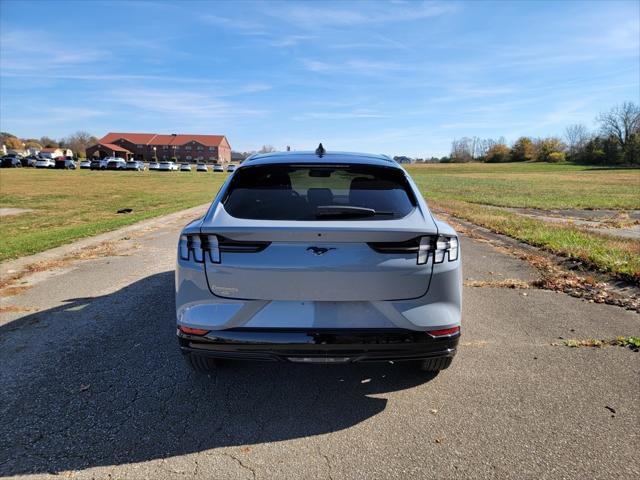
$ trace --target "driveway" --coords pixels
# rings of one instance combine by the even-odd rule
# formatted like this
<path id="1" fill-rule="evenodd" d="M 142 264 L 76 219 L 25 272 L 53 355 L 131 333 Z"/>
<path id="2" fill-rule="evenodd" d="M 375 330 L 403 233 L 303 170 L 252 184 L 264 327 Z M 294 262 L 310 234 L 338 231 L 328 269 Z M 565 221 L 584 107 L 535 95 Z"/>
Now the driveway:
<path id="1" fill-rule="evenodd" d="M 235 363 L 209 377 L 192 374 L 184 365 L 175 340 L 173 285 L 174 250 L 182 218 L 119 241 L 118 256 L 102 256 L 63 266 L 59 272 L 42 274 L 1 300 L 0 347 L 0 476 L 27 478 L 181 479 L 187 477 L 224 479 L 461 478 L 607 478 L 632 478 L 640 475 L 637 453 L 640 446 L 640 354 L 623 347 L 571 348 L 556 344 L 563 339 L 612 338 L 640 333 L 640 317 L 637 313 L 548 291 L 484 287 L 465 287 L 463 337 L 454 365 L 434 378 L 404 364 L 335 366 L 258 363 Z M 466 280 L 535 279 L 538 273 L 524 262 L 494 249 L 489 243 L 462 238 L 464 273 Z"/>

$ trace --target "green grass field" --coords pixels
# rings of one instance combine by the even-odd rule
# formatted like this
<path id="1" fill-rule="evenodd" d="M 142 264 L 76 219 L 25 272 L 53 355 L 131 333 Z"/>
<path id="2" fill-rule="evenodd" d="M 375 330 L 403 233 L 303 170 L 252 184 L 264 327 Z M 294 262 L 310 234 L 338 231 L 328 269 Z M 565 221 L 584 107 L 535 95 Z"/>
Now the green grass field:
<path id="1" fill-rule="evenodd" d="M 553 224 L 519 215 L 504 209 L 488 207 L 515 207 L 545 209 L 612 209 L 621 211 L 640 209 L 640 169 L 607 169 L 564 164 L 522 163 L 502 164 L 444 164 L 413 166 L 409 168 L 410 173 L 431 205 L 452 215 L 569 258 L 578 259 L 594 268 L 609 272 L 635 282 L 640 282 L 640 241 L 621 240 L 594 233 L 578 226 Z"/>
<path id="2" fill-rule="evenodd" d="M 616 240 L 590 232 L 575 226 L 563 226 L 525 217 L 496 207 L 603 209 L 627 210 L 640 208 L 640 169 L 604 169 L 562 164 L 523 163 L 519 164 L 443 164 L 411 166 L 409 171 L 432 206 L 456 216 L 570 258 L 579 259 L 592 266 L 636 281 L 640 281 L 640 241 Z M 34 212 L 0 218 L 0 260 L 15 258 L 52 248 L 76 239 L 97 234 L 145 219 L 210 202 L 227 174 L 168 172 L 106 172 L 16 169 L 1 169 L 0 174 L 0 207 L 32 208 Z M 133 214 L 123 215 L 115 213 L 121 208 L 133 208 Z"/>
<path id="3" fill-rule="evenodd" d="M 32 208 L 33 212 L 0 218 L 0 260 L 10 259 L 43 251 L 77 239 L 108 231 L 146 219 L 210 202 L 226 177 L 224 173 L 168 172 L 135 172 L 42 170 L 24 169 L 0 169 L 0 207 Z M 132 214 L 117 214 L 117 209 L 132 208 Z"/>

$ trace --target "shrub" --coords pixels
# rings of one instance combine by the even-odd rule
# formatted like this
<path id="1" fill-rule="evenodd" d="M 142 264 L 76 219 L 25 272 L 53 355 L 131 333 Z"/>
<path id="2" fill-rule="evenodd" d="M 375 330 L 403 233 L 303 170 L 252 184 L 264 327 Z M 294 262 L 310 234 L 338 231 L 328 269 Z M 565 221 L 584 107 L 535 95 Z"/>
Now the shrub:
<path id="1" fill-rule="evenodd" d="M 563 152 L 553 152 L 548 155 L 548 162 L 556 163 L 561 162 L 565 160 L 565 153 Z"/>
<path id="2" fill-rule="evenodd" d="M 496 144 L 491 146 L 487 152 L 485 157 L 485 161 L 489 163 L 498 163 L 509 162 L 511 159 L 511 152 L 510 148 L 506 145 L 502 144 Z"/>

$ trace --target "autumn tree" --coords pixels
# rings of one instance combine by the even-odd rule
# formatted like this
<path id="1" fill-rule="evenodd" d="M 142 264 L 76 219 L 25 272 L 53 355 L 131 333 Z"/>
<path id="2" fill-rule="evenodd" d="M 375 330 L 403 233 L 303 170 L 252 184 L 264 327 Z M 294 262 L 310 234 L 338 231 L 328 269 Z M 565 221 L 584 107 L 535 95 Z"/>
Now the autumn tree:
<path id="1" fill-rule="evenodd" d="M 504 143 L 497 143 L 490 147 L 485 156 L 485 161 L 489 163 L 500 163 L 509 162 L 511 159 L 511 149 Z"/>
<path id="2" fill-rule="evenodd" d="M 531 138 L 523 136 L 518 139 L 513 145 L 511 151 L 511 160 L 516 162 L 525 161 L 530 161 L 535 159 L 535 149 L 533 140 Z"/>
<path id="3" fill-rule="evenodd" d="M 537 161 L 554 162 L 564 161 L 564 152 L 565 146 L 561 140 L 557 137 L 538 138 L 534 143 L 535 151 L 535 157 Z"/>
<path id="4" fill-rule="evenodd" d="M 17 150 L 22 149 L 22 141 L 14 135 L 6 132 L 0 132 L 0 138 L 1 142 L 8 148 L 13 150 Z"/>

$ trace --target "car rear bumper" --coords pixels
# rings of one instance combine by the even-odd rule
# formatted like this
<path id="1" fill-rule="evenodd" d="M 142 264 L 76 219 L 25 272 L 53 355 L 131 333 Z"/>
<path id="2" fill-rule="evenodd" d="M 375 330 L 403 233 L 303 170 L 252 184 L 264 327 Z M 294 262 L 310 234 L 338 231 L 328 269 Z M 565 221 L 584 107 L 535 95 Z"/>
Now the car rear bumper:
<path id="1" fill-rule="evenodd" d="M 178 329 L 178 342 L 183 353 L 194 353 L 216 358 L 222 358 L 269 361 L 283 361 L 307 363 L 343 363 L 377 361 L 400 361 L 450 357 L 454 357 L 460 334 L 435 339 L 427 333 L 401 329 L 361 329 L 317 330 L 250 328 L 233 329 L 213 331 L 204 336 L 188 335 Z"/>

